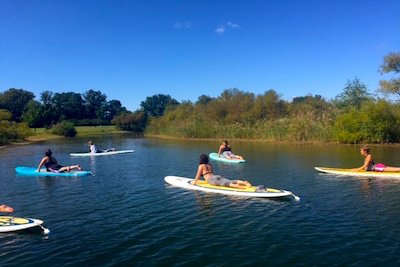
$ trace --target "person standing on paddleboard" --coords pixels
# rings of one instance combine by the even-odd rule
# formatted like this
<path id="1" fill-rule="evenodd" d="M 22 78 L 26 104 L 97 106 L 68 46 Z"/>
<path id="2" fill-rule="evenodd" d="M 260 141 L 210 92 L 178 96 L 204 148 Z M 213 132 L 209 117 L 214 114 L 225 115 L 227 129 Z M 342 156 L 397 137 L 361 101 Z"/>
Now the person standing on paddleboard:
<path id="1" fill-rule="evenodd" d="M 9 213 L 13 212 L 13 208 L 8 206 L 4 204 L 3 204 L 1 205 L 0 206 L 0 212 L 4 212 L 5 214 L 5 212 Z"/>
<path id="2" fill-rule="evenodd" d="M 365 157 L 364 163 L 361 167 L 352 169 L 352 170 L 359 171 L 367 171 L 386 172 L 400 172 L 400 167 L 393 167 L 387 166 L 383 163 L 379 163 L 375 164 L 371 155 L 369 147 L 366 146 L 360 149 L 360 154 Z"/>
<path id="3" fill-rule="evenodd" d="M 225 140 L 220 146 L 218 151 L 218 155 L 220 158 L 221 154 L 226 158 L 229 159 L 236 159 L 243 160 L 243 157 L 239 155 L 236 155 L 233 153 L 230 145 L 228 145 L 228 141 Z"/>
<path id="4" fill-rule="evenodd" d="M 209 157 L 205 154 L 201 154 L 200 157 L 199 165 L 197 173 L 195 179 L 192 183 L 195 186 L 197 182 L 202 176 L 209 184 L 219 186 L 231 187 L 235 188 L 244 189 L 252 187 L 252 186 L 248 181 L 236 180 L 230 180 L 223 177 L 219 175 L 214 175 L 213 172 L 212 166 L 209 162 Z"/>
<path id="5" fill-rule="evenodd" d="M 43 157 L 40 163 L 39 163 L 37 171 L 40 172 L 41 168 L 43 165 L 45 166 L 47 171 L 56 173 L 63 172 L 72 170 L 76 169 L 80 171 L 81 169 L 80 165 L 63 166 L 58 164 L 57 160 L 52 156 L 52 152 L 49 148 L 48 151 L 45 152 L 45 157 Z"/>

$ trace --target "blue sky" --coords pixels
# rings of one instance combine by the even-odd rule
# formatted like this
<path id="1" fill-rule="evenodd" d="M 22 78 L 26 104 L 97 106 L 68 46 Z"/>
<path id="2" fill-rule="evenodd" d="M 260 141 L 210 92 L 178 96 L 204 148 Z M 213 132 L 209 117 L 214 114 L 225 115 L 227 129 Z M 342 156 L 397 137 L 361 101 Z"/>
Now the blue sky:
<path id="1" fill-rule="evenodd" d="M 90 89 L 99 90 L 108 96 L 108 100 L 117 99 L 131 111 L 138 109 L 141 101 L 154 94 L 168 94 L 179 101 L 186 100 L 196 101 L 201 94 L 217 97 L 224 89 L 236 88 L 259 95 L 270 89 L 274 89 L 285 99 L 290 100 L 294 97 L 319 94 L 329 100 L 341 93 L 347 81 L 357 77 L 373 92 L 378 88 L 379 80 L 388 77 L 380 75 L 378 70 L 384 56 L 390 52 L 400 52 L 400 0 L 338 0 L 322 1 L 318 0 L 246 1 L 241 0 L 219 1 L 150 0 L 146 1 L 120 0 L 108 1 L 94 0 L 0 0 L 0 92 L 12 88 L 20 88 L 33 92 L 38 99 L 42 91 L 83 93 Z"/>

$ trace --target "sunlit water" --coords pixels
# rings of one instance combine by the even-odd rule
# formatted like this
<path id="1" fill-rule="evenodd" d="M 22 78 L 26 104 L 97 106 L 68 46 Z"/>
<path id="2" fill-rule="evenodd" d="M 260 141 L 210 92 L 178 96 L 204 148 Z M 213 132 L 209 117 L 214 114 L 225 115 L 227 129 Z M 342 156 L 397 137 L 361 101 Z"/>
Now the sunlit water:
<path id="1" fill-rule="evenodd" d="M 260 143 L 232 141 L 234 151 L 246 157 L 247 163 L 235 165 L 212 162 L 216 173 L 232 178 L 247 179 L 254 183 L 292 191 L 302 199 L 299 203 L 290 198 L 279 200 L 238 198 L 183 190 L 166 185 L 163 179 L 166 175 L 194 177 L 200 154 L 215 151 L 220 144 L 215 141 L 178 141 L 136 138 L 123 136 L 92 138 L 99 148 L 114 147 L 121 149 L 134 149 L 135 153 L 93 158 L 70 157 L 68 153 L 85 151 L 87 139 L 74 139 L 2 148 L 0 155 L 0 203 L 5 203 L 15 208 L 15 215 L 42 219 L 51 232 L 47 237 L 38 230 L 16 233 L 0 234 L 0 266 L 255 266 L 316 266 L 320 265 L 355 266 L 400 265 L 400 179 L 359 178 L 320 174 L 314 171 L 313 166 L 353 167 L 363 165 L 358 146 Z M 15 175 L 15 166 L 37 166 L 46 148 L 51 148 L 56 158 L 63 164 L 80 164 L 84 169 L 94 171 L 94 176 L 74 178 L 60 177 L 30 177 Z M 399 147 L 372 147 L 375 158 L 390 165 L 400 165 Z"/>

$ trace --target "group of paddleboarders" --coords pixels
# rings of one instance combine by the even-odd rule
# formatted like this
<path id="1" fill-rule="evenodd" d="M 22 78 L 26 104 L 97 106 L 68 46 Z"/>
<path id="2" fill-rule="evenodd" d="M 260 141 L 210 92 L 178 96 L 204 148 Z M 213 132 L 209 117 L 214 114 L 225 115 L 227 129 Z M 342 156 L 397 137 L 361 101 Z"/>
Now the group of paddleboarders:
<path id="1" fill-rule="evenodd" d="M 400 171 L 400 167 L 396 167 L 386 166 L 385 164 L 381 163 L 375 163 L 372 156 L 370 152 L 370 148 L 366 146 L 360 149 L 360 154 L 365 157 L 363 166 L 357 168 L 353 168 L 352 170 L 357 171 L 366 171 L 387 172 L 398 172 Z"/>

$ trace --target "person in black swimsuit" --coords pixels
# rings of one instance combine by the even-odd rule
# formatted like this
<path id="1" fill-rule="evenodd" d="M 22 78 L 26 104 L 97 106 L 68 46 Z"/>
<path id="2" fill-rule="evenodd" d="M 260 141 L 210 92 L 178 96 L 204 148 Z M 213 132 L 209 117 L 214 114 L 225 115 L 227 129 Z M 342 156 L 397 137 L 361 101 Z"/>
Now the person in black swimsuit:
<path id="1" fill-rule="evenodd" d="M 238 155 L 236 155 L 233 153 L 230 145 L 228 145 L 228 141 L 225 140 L 220 146 L 218 152 L 218 156 L 221 157 L 221 155 L 228 159 L 238 159 L 242 160 L 243 158 L 242 156 Z"/>
<path id="2" fill-rule="evenodd" d="M 205 154 L 200 155 L 200 160 L 198 170 L 195 179 L 195 180 L 191 183 L 195 185 L 200 178 L 201 177 L 203 177 L 209 184 L 219 186 L 233 187 L 234 188 L 245 189 L 253 186 L 248 181 L 236 180 L 230 180 L 223 177 L 219 175 L 214 175 L 213 172 L 212 166 L 209 162 L 209 157 Z"/>
<path id="3" fill-rule="evenodd" d="M 71 170 L 78 169 L 76 170 L 81 170 L 81 167 L 78 165 L 65 166 L 59 165 L 57 161 L 52 155 L 52 152 L 49 148 L 48 151 L 45 152 L 45 157 L 43 157 L 38 167 L 37 171 L 40 172 L 41 168 L 43 165 L 45 166 L 47 171 L 52 172 L 57 172 L 55 173 L 61 172 L 65 172 L 65 171 L 69 172 Z"/>

